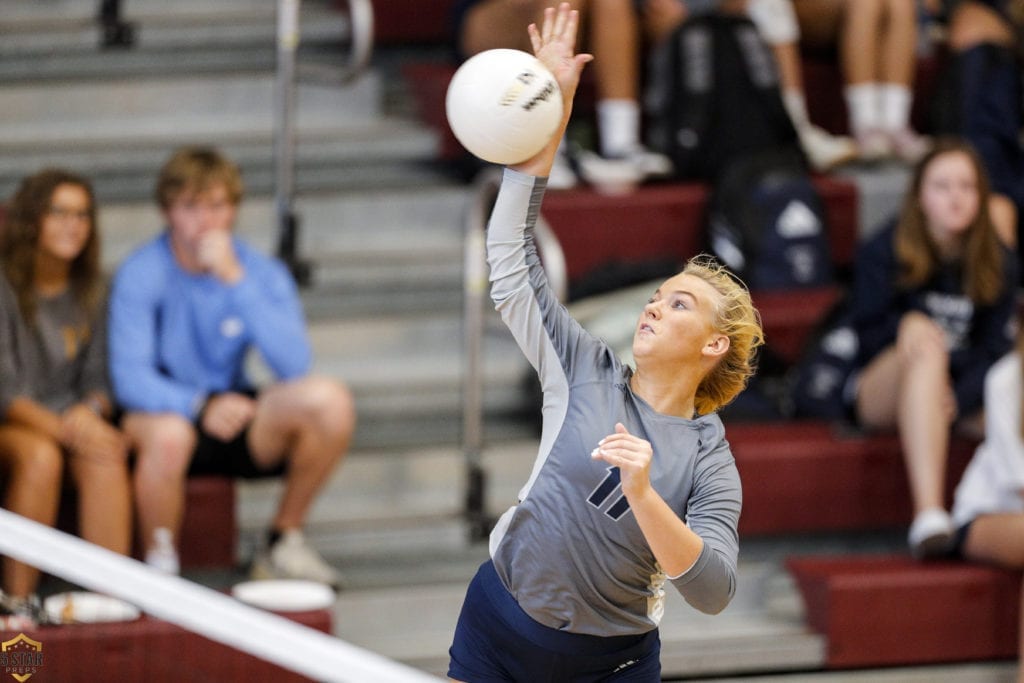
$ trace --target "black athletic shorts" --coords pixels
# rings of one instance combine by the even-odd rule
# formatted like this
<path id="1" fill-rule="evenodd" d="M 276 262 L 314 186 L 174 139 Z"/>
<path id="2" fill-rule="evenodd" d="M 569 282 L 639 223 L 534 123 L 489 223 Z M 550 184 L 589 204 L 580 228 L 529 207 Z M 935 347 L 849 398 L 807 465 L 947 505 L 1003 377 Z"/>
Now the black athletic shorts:
<path id="1" fill-rule="evenodd" d="M 282 462 L 269 468 L 261 468 L 253 459 L 247 443 L 248 429 L 244 429 L 236 438 L 230 441 L 222 441 L 203 432 L 199 424 L 195 424 L 199 437 L 188 471 L 188 475 L 221 475 L 242 478 L 260 478 L 281 476 L 286 470 L 286 462 Z M 255 398 L 257 391 L 240 392 Z"/>

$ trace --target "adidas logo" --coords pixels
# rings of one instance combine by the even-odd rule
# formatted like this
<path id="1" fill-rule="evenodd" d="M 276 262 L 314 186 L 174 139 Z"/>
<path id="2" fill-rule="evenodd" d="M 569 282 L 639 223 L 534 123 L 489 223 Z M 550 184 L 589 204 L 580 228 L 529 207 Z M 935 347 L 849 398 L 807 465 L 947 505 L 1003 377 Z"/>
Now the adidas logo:
<path id="1" fill-rule="evenodd" d="M 814 212 L 803 201 L 795 199 L 790 201 L 777 220 L 778 235 L 788 239 L 795 239 L 817 235 L 821 232 L 821 222 Z"/>

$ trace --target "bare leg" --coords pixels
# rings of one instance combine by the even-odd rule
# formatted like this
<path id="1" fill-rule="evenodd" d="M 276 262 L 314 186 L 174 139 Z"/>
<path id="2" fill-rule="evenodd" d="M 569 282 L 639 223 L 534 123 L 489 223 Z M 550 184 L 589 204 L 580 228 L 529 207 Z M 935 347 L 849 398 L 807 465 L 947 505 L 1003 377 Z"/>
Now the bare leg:
<path id="1" fill-rule="evenodd" d="M 980 515 L 972 523 L 963 547 L 964 555 L 970 559 L 1016 570 L 1024 568 L 1024 514 L 1016 513 Z M 1024 681 L 1024 628 L 1020 630 L 1019 652 L 1021 659 L 1018 672 L 1018 681 Z M 1024 589 L 1021 593 L 1021 626 L 1024 627 Z"/>
<path id="2" fill-rule="evenodd" d="M 880 81 L 880 75 L 878 63 L 879 45 L 879 29 L 883 16 L 883 0 L 848 0 L 843 16 L 840 44 L 841 59 L 847 86 Z"/>
<path id="3" fill-rule="evenodd" d="M 0 464 L 5 466 L 7 473 L 7 490 L 4 507 L 12 512 L 37 522 L 51 526 L 55 523 L 59 504 L 63 463 L 63 452 L 51 438 L 28 429 L 12 426 L 2 426 L 0 430 Z M 3 557 L 3 590 L 14 597 L 25 597 L 36 591 L 40 572 L 35 568 L 8 557 Z"/>
<path id="4" fill-rule="evenodd" d="M 881 49 L 879 69 L 879 82 L 892 83 L 912 87 L 916 62 L 917 30 L 916 8 L 913 0 L 886 0 L 881 26 Z"/>
<path id="5" fill-rule="evenodd" d="M 792 91 L 803 93 L 804 87 L 799 50 L 796 43 L 778 43 L 771 46 L 779 69 L 780 86 L 783 92 Z"/>
<path id="6" fill-rule="evenodd" d="M 1012 48 L 1014 41 L 1013 31 L 1001 17 L 990 8 L 978 2 L 968 1 L 959 3 L 950 21 L 948 39 L 950 47 L 956 52 L 962 51 L 982 43 L 991 43 Z"/>
<path id="7" fill-rule="evenodd" d="M 79 511 L 80 533 L 84 539 L 118 553 L 127 554 L 131 551 L 131 484 L 127 461 L 127 450 L 123 449 L 95 459 L 72 454 L 69 460 L 69 468 L 79 493 Z"/>
<path id="8" fill-rule="evenodd" d="M 595 55 L 594 68 L 599 98 L 608 99 L 629 99 L 634 100 L 638 99 L 640 46 L 639 39 L 639 22 L 632 5 L 632 0 L 590 0 L 588 24 L 590 35 L 590 51 Z"/>
<path id="9" fill-rule="evenodd" d="M 168 413 L 160 414 L 132 413 L 125 418 L 122 426 L 136 448 L 136 461 L 134 487 L 140 535 L 146 545 L 152 544 L 155 529 L 164 528 L 171 530 L 174 539 L 178 538 L 184 509 L 186 473 L 196 444 L 197 435 L 192 424 L 182 416 Z"/>
<path id="10" fill-rule="evenodd" d="M 467 13 L 464 19 L 462 34 L 456 38 L 462 54 L 470 56 L 489 49 L 502 48 L 518 49 L 532 54 L 533 50 L 526 29 L 531 22 L 541 26 L 544 8 L 552 4 L 544 0 L 486 0 L 473 6 Z M 585 4 L 583 0 L 570 0 L 573 9 L 580 10 L 582 16 Z"/>
<path id="11" fill-rule="evenodd" d="M 347 451 L 355 427 L 355 413 L 352 398 L 344 385 L 326 378 L 312 377 L 271 386 L 260 394 L 256 416 L 249 430 L 249 446 L 255 460 L 268 468 L 286 458 L 289 464 L 285 488 L 273 525 L 275 529 L 282 530 L 302 528 L 307 514 L 317 494 Z"/>
<path id="12" fill-rule="evenodd" d="M 944 508 L 943 495 L 951 418 L 945 402 L 948 395 L 948 358 L 945 353 L 932 347 L 922 345 L 913 353 L 901 353 L 894 347 L 880 354 L 866 369 L 862 376 L 857 398 L 858 416 L 867 427 L 888 428 L 897 427 L 907 470 L 915 513 L 932 508 Z"/>

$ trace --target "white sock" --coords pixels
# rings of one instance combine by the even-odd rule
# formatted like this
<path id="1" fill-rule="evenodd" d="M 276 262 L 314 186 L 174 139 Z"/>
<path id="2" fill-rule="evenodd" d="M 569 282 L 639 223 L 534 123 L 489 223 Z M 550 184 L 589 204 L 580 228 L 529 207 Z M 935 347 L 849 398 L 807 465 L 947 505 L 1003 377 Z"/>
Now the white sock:
<path id="1" fill-rule="evenodd" d="M 863 83 L 844 87 L 844 95 L 847 106 L 851 131 L 856 135 L 871 129 L 877 129 L 882 126 L 881 115 L 881 90 L 878 83 Z"/>
<path id="2" fill-rule="evenodd" d="M 621 156 L 635 149 L 640 146 L 640 138 L 641 112 L 639 103 L 635 100 L 629 99 L 602 99 L 597 102 L 596 107 L 601 151 L 604 156 Z"/>
<path id="3" fill-rule="evenodd" d="M 909 87 L 895 83 L 884 83 L 879 86 L 881 97 L 881 120 L 882 128 L 888 131 L 897 131 L 909 127 L 912 102 L 912 93 Z"/>
<path id="4" fill-rule="evenodd" d="M 809 117 L 806 106 L 806 100 L 802 90 L 790 88 L 783 91 L 782 97 L 785 108 L 795 128 L 799 131 L 810 125 Z"/>

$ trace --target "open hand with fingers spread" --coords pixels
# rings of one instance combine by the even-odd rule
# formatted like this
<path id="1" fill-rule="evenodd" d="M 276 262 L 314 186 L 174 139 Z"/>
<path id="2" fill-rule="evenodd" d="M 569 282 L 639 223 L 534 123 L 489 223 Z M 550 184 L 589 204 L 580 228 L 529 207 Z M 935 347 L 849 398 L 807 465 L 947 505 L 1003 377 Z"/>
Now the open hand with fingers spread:
<path id="1" fill-rule="evenodd" d="M 551 7 L 545 9 L 543 24 L 539 30 L 535 24 L 529 25 L 528 30 L 535 55 L 554 75 L 561 89 L 566 104 L 571 104 L 584 65 L 593 59 L 592 55 L 584 53 L 575 55 L 575 46 L 578 32 L 579 14 L 577 10 L 571 10 L 569 3 L 561 3 L 557 10 Z"/>
<path id="2" fill-rule="evenodd" d="M 557 9 L 550 7 L 545 9 L 543 22 L 539 29 L 535 24 L 529 24 L 528 31 L 534 54 L 554 76 L 560 88 L 563 100 L 563 116 L 561 124 L 554 134 L 549 144 L 534 157 L 511 167 L 526 174 L 545 177 L 549 175 L 557 148 L 562 138 L 571 113 L 573 100 L 584 65 L 594 58 L 588 53 L 575 54 L 575 50 L 579 21 L 579 13 L 564 2 Z"/>

